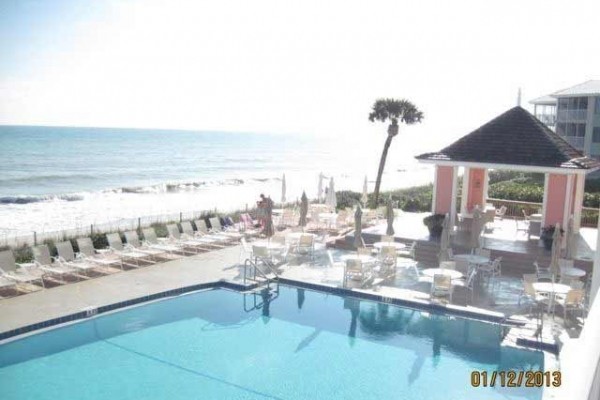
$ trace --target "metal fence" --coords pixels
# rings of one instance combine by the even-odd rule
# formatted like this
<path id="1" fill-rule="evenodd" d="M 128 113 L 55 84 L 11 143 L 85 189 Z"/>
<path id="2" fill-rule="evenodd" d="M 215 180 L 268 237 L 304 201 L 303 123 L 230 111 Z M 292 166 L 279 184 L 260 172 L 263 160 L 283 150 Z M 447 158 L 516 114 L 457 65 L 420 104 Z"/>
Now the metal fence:
<path id="1" fill-rule="evenodd" d="M 74 237 L 87 236 L 96 233 L 106 233 L 118 231 L 130 230 L 148 227 L 155 223 L 180 222 L 186 220 L 194 220 L 206 215 L 212 211 L 202 210 L 204 211 L 194 211 L 138 217 L 136 218 L 125 218 L 107 222 L 75 227 L 70 229 L 51 231 L 25 231 L 16 229 L 4 228 L 0 228 L 0 246 L 5 246 L 16 247 L 24 245 L 35 245 L 43 242 L 47 240 L 59 241 Z"/>
<path id="2" fill-rule="evenodd" d="M 542 207 L 542 203 L 528 202 L 489 198 L 488 202 L 493 204 L 495 208 L 499 208 L 504 205 L 507 209 L 505 216 L 519 218 L 523 218 L 523 210 L 528 215 L 537 213 L 541 213 Z M 581 226 L 590 227 L 597 227 L 599 213 L 598 209 L 585 207 L 582 209 L 581 222 Z"/>

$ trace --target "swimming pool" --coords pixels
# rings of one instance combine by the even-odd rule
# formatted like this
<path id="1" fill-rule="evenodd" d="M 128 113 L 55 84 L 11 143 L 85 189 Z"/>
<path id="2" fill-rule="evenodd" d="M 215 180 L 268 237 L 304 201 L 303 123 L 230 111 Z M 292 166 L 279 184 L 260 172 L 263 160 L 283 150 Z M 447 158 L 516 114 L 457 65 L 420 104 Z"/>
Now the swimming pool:
<path id="1" fill-rule="evenodd" d="M 429 314 L 406 308 L 289 287 L 282 286 L 271 300 L 267 294 L 247 295 L 221 289 L 198 292 L 105 315 L 0 345 L 0 398 L 5 399 L 297 399 L 542 399 L 541 389 L 474 388 L 469 384 L 472 370 L 543 370 L 543 353 L 501 346 L 502 326 L 460 318 Z"/>

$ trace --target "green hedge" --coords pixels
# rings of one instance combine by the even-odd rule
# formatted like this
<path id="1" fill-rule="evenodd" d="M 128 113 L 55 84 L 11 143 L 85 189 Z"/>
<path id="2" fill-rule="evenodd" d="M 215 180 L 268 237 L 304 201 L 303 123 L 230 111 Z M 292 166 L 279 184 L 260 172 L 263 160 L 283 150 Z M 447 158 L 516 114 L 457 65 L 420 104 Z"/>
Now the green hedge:
<path id="1" fill-rule="evenodd" d="M 519 201 L 542 203 L 543 201 L 544 188 L 543 184 L 526 182 L 525 184 L 521 178 L 516 178 L 515 180 L 500 182 L 490 185 L 488 193 L 491 198 Z M 586 192 L 584 195 L 584 207 L 596 208 L 600 207 L 600 192 Z"/>
<path id="2" fill-rule="evenodd" d="M 391 196 L 396 208 L 399 208 L 405 211 L 418 212 L 426 212 L 431 210 L 431 204 L 433 185 L 426 185 L 390 191 L 380 193 L 379 200 L 377 206 L 382 206 L 386 204 L 388 198 Z M 337 200 L 337 210 L 349 207 L 354 207 L 361 197 L 361 193 L 350 191 L 341 191 L 336 192 Z M 374 197 L 372 192 L 368 196 L 368 206 L 374 209 Z"/>

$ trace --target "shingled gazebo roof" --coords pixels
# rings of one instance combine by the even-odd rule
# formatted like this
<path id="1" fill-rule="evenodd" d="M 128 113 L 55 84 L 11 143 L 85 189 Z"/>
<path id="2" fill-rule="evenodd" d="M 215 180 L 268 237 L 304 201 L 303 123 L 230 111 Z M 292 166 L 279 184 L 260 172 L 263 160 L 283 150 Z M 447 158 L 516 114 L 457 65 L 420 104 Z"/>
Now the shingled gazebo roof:
<path id="1" fill-rule="evenodd" d="M 416 159 L 427 162 L 452 163 L 470 163 L 547 168 L 555 168 L 590 171 L 600 168 L 600 161 L 585 156 L 522 107 L 518 106 L 509 110 L 443 149 L 437 152 L 421 154 Z"/>

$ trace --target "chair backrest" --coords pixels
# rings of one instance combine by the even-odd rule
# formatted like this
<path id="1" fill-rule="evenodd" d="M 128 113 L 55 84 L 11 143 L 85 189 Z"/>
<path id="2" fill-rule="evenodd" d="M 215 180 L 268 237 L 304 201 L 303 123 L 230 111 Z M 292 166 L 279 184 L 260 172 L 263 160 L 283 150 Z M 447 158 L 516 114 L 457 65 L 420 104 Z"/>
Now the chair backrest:
<path id="1" fill-rule="evenodd" d="M 537 261 L 533 261 L 535 262 L 533 263 L 536 269 L 536 273 L 539 275 L 540 274 L 547 274 L 551 271 L 549 270 L 551 269 L 547 268 L 540 267 Z"/>
<path id="2" fill-rule="evenodd" d="M 167 227 L 168 232 L 170 237 L 174 239 L 180 239 L 181 235 L 181 234 L 177 225 L 178 224 L 168 224 Z"/>
<path id="3" fill-rule="evenodd" d="M 11 250 L 6 250 L 1 252 L 0 253 L 0 268 L 3 272 L 7 273 L 16 271 L 17 266 L 16 265 L 15 261 L 14 256 Z"/>
<path id="4" fill-rule="evenodd" d="M 302 246 L 312 246 L 314 241 L 314 237 L 311 235 L 300 235 L 299 241 L 299 245 Z"/>
<path id="5" fill-rule="evenodd" d="M 433 281 L 433 285 L 435 289 L 450 289 L 451 287 L 451 278 L 449 275 L 443 274 L 434 274 Z"/>
<path id="6" fill-rule="evenodd" d="M 91 238 L 87 237 L 83 238 L 78 238 L 77 241 L 79 252 L 80 253 L 86 256 L 91 257 L 95 255 L 95 249 L 92 242 Z M 41 264 L 41 261 L 37 261 L 40 262 Z"/>
<path id="7" fill-rule="evenodd" d="M 381 242 L 392 242 L 394 241 L 394 237 L 389 235 L 382 235 L 381 238 Z"/>
<path id="8" fill-rule="evenodd" d="M 363 272 L 363 265 L 361 260 L 359 259 L 349 259 L 347 260 L 346 261 L 346 272 L 350 272 L 361 273 Z"/>
<path id="9" fill-rule="evenodd" d="M 379 254 L 385 258 L 395 258 L 396 256 L 396 248 L 393 246 L 387 246 L 385 245 L 381 247 L 381 253 Z"/>
<path id="10" fill-rule="evenodd" d="M 268 258 L 269 256 L 269 252 L 267 247 L 265 246 L 259 246 L 253 245 L 252 248 L 252 252 L 254 257 L 263 258 Z"/>
<path id="11" fill-rule="evenodd" d="M 455 270 L 456 268 L 456 262 L 454 261 L 444 261 L 440 263 L 439 267 L 442 269 L 446 269 Z"/>
<path id="12" fill-rule="evenodd" d="M 570 289 L 565 298 L 565 304 L 580 304 L 583 302 L 584 294 L 584 290 L 580 289 Z"/>
<path id="13" fill-rule="evenodd" d="M 211 217 L 213 218 L 209 218 L 209 221 L 212 229 L 215 230 L 219 231 L 223 229 L 222 228 L 220 221 L 218 217 Z"/>
<path id="14" fill-rule="evenodd" d="M 142 230 L 142 231 L 144 238 L 145 241 L 151 244 L 157 244 L 158 240 L 154 228 L 146 228 Z"/>
<path id="15" fill-rule="evenodd" d="M 56 247 L 58 254 L 58 256 L 68 262 L 69 261 L 74 261 L 75 259 L 75 254 L 72 245 L 70 241 L 65 241 L 57 243 L 56 242 Z"/>
<path id="16" fill-rule="evenodd" d="M 504 216 L 507 210 L 507 207 L 503 205 L 498 209 L 496 209 L 496 215 L 500 216 Z"/>
<path id="17" fill-rule="evenodd" d="M 477 275 L 477 271 L 475 268 L 468 273 L 466 284 L 467 287 L 472 289 L 474 285 L 475 279 Z"/>
<path id="18" fill-rule="evenodd" d="M 191 222 L 187 221 L 184 221 L 180 223 L 181 228 L 184 234 L 192 236 L 194 235 L 194 231 Z"/>
<path id="19" fill-rule="evenodd" d="M 119 233 L 110 233 L 106 235 L 106 237 L 110 248 L 111 248 L 115 250 L 123 250 L 123 244 Z"/>
<path id="20" fill-rule="evenodd" d="M 497 257 L 492 263 L 492 269 L 499 272 L 501 271 L 501 267 L 502 257 Z"/>
<path id="21" fill-rule="evenodd" d="M 452 248 L 448 248 L 447 251 L 448 258 L 450 261 L 454 260 L 454 255 L 453 250 Z"/>
<path id="22" fill-rule="evenodd" d="M 32 250 L 34 256 L 34 260 L 38 262 L 39 264 L 44 265 L 48 265 L 52 264 L 52 260 L 48 246 L 44 244 L 41 245 L 35 246 L 34 246 Z M 81 251 L 81 246 L 80 249 Z"/>
<path id="23" fill-rule="evenodd" d="M 136 231 L 128 231 L 124 233 L 125 239 L 128 244 L 136 248 L 141 246 L 140 240 L 138 235 Z"/>
<path id="24" fill-rule="evenodd" d="M 535 274 L 523 274 L 523 281 L 528 281 L 526 282 L 532 283 L 537 282 L 537 275 Z"/>
<path id="25" fill-rule="evenodd" d="M 208 233 L 208 228 L 205 220 L 204 219 L 194 220 L 197 230 L 198 231 L 204 233 Z"/>

